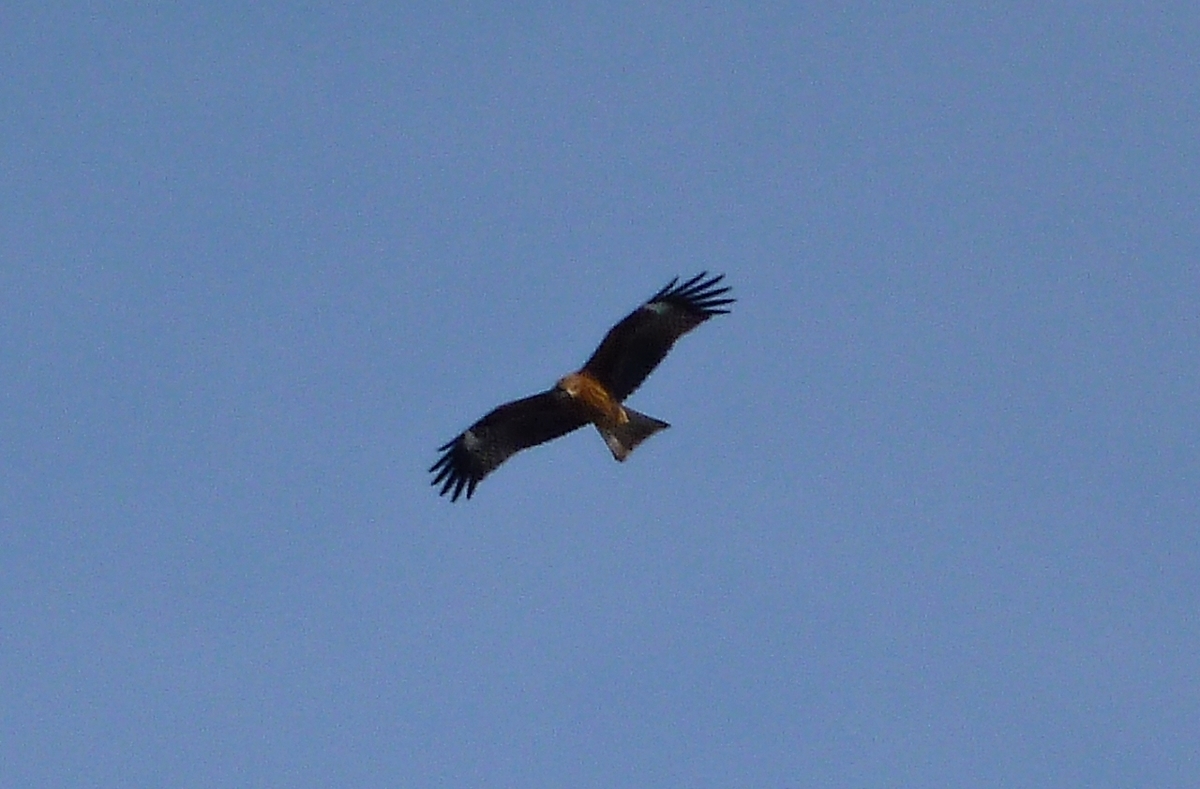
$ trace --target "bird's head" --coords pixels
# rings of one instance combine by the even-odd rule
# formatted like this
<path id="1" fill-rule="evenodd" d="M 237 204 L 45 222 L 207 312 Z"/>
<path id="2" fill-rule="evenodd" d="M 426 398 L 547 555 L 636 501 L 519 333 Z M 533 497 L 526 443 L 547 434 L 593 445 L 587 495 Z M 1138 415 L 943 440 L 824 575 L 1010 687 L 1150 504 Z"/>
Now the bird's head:
<path id="1" fill-rule="evenodd" d="M 577 398 L 582 389 L 582 382 L 578 373 L 572 373 L 557 381 L 556 388 L 573 398 Z"/>

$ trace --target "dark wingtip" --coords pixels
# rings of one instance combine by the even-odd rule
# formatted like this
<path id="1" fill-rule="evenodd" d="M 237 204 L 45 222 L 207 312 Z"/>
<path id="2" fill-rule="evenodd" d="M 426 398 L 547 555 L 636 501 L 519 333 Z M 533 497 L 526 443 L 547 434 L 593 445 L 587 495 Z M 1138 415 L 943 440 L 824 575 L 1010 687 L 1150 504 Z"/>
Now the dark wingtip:
<path id="1" fill-rule="evenodd" d="M 717 287 L 724 279 L 725 274 L 717 274 L 710 277 L 707 271 L 703 271 L 678 285 L 679 277 L 675 278 L 650 298 L 647 303 L 664 302 L 670 303 L 697 313 L 704 318 L 720 314 L 728 314 L 731 310 L 724 308 L 737 300 L 731 297 L 721 298 L 731 290 L 730 286 Z"/>
<path id="2" fill-rule="evenodd" d="M 451 501 L 456 502 L 466 489 L 466 498 L 470 499 L 481 478 L 471 469 L 465 450 L 460 443 L 461 435 L 438 448 L 443 454 L 427 471 L 435 475 L 430 484 L 435 487 L 441 485 L 439 496 L 450 495 Z"/>

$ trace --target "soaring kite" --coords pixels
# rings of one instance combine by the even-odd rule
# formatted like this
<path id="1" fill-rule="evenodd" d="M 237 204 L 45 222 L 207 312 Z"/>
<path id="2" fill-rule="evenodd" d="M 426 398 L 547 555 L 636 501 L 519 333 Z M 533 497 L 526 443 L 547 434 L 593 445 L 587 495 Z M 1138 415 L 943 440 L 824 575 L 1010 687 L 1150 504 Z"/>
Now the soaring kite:
<path id="1" fill-rule="evenodd" d="M 550 390 L 499 406 L 438 450 L 444 454 L 428 470 L 436 475 L 431 484 L 442 485 L 440 495 L 450 494 L 453 502 L 465 491 L 469 500 L 481 480 L 516 452 L 553 440 L 590 423 L 594 424 L 617 461 L 623 461 L 639 444 L 669 424 L 621 405 L 662 361 L 679 338 L 713 316 L 730 312 L 723 308 L 736 300 L 722 297 L 731 288 L 719 287 L 724 275 L 708 276 L 706 271 L 680 284 L 674 279 L 611 329 L 583 368 L 562 378 Z"/>

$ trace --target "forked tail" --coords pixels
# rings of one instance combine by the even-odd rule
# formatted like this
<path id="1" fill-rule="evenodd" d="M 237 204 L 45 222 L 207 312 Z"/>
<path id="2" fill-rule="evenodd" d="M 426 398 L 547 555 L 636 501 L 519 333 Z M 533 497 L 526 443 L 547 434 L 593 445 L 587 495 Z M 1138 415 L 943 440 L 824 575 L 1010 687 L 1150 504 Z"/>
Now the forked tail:
<path id="1" fill-rule="evenodd" d="M 625 412 L 628 417 L 628 422 L 613 426 L 597 427 L 616 460 L 623 462 L 638 445 L 657 432 L 670 426 L 668 423 L 646 415 L 626 407 Z"/>

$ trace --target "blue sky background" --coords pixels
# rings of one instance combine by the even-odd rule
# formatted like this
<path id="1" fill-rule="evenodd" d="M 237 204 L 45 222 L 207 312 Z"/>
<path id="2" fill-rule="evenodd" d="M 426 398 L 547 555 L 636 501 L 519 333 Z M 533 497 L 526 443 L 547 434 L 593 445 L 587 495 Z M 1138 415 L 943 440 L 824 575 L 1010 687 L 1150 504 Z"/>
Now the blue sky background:
<path id="1" fill-rule="evenodd" d="M 1200 10 L 1192 3 L 667 6 L 446 4 L 433 11 L 351 3 L 335 7 L 24 3 L 0 11 L 0 779 L 10 787 L 486 786 L 491 787 L 1189 787 L 1200 773 Z M 582 432 L 509 461 L 465 505 L 437 498 L 425 472 L 440 445 L 498 403 L 540 390 L 584 361 L 608 327 L 671 277 L 723 270 L 739 303 L 683 341 L 630 404 L 674 424 L 618 466 L 594 432 Z"/>

